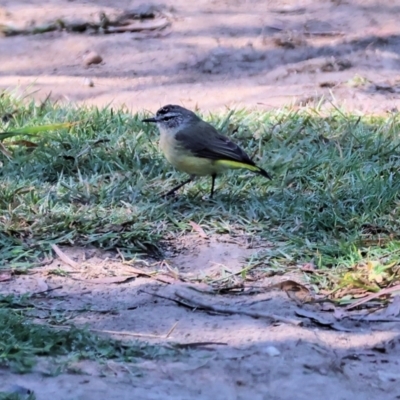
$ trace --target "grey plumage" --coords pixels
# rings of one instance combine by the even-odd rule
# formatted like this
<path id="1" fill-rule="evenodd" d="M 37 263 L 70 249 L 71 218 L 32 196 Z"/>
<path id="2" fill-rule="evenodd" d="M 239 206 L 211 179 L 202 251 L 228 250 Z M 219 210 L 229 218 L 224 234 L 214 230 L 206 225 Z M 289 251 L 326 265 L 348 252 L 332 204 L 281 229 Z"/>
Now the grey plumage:
<path id="1" fill-rule="evenodd" d="M 160 147 L 171 164 L 178 169 L 189 174 L 191 178 L 171 190 L 166 194 L 171 194 L 184 185 L 192 180 L 194 176 L 212 175 L 211 198 L 214 191 L 215 176 L 227 169 L 246 168 L 271 180 L 270 175 L 263 169 L 257 166 L 241 148 L 227 137 L 218 132 L 213 126 L 204 121 L 191 111 L 177 105 L 167 105 L 158 110 L 155 117 L 143 120 L 143 121 L 156 123 L 160 132 Z"/>

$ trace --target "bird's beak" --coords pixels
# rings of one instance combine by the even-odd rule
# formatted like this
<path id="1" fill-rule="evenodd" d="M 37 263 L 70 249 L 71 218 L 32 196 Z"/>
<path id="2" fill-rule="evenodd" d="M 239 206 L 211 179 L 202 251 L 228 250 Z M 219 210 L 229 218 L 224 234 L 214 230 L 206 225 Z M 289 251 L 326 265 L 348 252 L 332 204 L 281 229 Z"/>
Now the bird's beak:
<path id="1" fill-rule="evenodd" d="M 151 118 L 143 119 L 142 122 L 149 123 L 157 123 L 158 121 L 159 120 L 155 117 Z"/>

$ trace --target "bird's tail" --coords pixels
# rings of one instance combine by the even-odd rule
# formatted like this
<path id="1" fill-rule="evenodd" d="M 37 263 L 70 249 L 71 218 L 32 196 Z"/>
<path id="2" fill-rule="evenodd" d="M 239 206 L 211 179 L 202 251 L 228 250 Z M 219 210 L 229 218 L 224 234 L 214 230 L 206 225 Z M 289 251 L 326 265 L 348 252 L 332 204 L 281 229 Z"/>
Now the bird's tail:
<path id="1" fill-rule="evenodd" d="M 272 180 L 272 177 L 268 172 L 261 168 L 256 166 L 256 169 L 254 169 L 254 173 L 255 172 L 265 177 L 270 180 Z"/>
<path id="2" fill-rule="evenodd" d="M 272 180 L 272 177 L 268 172 L 254 164 L 243 164 L 243 168 L 249 169 L 250 170 L 265 177 L 270 180 Z"/>
<path id="3" fill-rule="evenodd" d="M 270 174 L 263 169 L 257 166 L 252 162 L 243 162 L 231 160 L 220 160 L 216 161 L 217 164 L 222 166 L 235 169 L 240 168 L 244 168 L 261 175 L 271 180 L 272 178 Z"/>
<path id="4" fill-rule="evenodd" d="M 261 168 L 256 165 L 242 163 L 242 168 L 246 168 L 247 169 L 263 176 L 270 180 L 272 180 L 272 177 L 268 172 Z"/>

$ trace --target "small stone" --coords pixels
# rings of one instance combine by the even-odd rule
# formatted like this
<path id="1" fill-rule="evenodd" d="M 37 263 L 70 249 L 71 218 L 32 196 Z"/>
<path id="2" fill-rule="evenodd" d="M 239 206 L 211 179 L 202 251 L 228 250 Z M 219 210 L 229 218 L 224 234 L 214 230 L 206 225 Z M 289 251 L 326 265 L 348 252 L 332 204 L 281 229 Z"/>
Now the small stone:
<path id="1" fill-rule="evenodd" d="M 271 357 L 276 357 L 280 355 L 281 354 L 279 350 L 276 347 L 272 346 L 268 346 L 262 351 L 266 354 L 267 354 Z"/>
<path id="2" fill-rule="evenodd" d="M 238 61 L 250 62 L 254 62 L 265 58 L 265 55 L 255 50 L 252 44 L 253 43 L 248 43 L 245 47 L 238 51 L 237 55 Z"/>
<path id="3" fill-rule="evenodd" d="M 103 60 L 101 56 L 97 53 L 93 51 L 91 51 L 84 56 L 83 61 L 83 62 L 85 66 L 89 66 L 93 64 L 98 64 L 102 62 Z"/>
<path id="4" fill-rule="evenodd" d="M 83 82 L 84 85 L 90 87 L 94 87 L 94 83 L 92 79 L 88 78 L 85 78 Z"/>
<path id="5" fill-rule="evenodd" d="M 214 69 L 215 65 L 212 60 L 208 60 L 204 63 L 203 68 L 203 72 L 208 73 L 212 73 Z"/>
<path id="6" fill-rule="evenodd" d="M 11 384 L 6 390 L 7 393 L 12 394 L 17 394 L 18 396 L 18 398 L 24 398 L 24 399 L 33 394 L 33 391 L 29 389 L 22 386 L 15 384 Z"/>
<path id="7" fill-rule="evenodd" d="M 393 382 L 398 381 L 400 380 L 400 374 L 396 373 L 382 371 L 378 371 L 378 379 L 383 383 Z"/>

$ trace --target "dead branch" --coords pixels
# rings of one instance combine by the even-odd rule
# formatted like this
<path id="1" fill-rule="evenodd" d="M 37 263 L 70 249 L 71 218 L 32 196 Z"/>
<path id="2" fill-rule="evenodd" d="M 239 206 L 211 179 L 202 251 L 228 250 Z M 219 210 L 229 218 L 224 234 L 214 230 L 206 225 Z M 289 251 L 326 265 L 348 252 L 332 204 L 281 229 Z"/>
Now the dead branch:
<path id="1" fill-rule="evenodd" d="M 253 318 L 265 318 L 270 319 L 275 322 L 281 322 L 287 324 L 295 325 L 299 325 L 303 322 L 294 319 L 282 317 L 278 315 L 273 314 L 269 314 L 261 312 L 255 311 L 244 310 L 227 306 L 221 306 L 207 303 L 199 299 L 195 299 L 187 294 L 177 290 L 175 291 L 175 295 L 185 302 L 184 304 L 193 308 L 211 311 L 223 314 L 231 314 L 246 315 Z"/>

